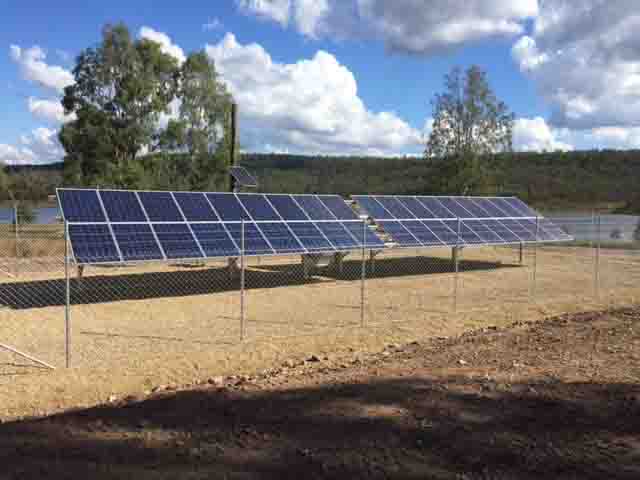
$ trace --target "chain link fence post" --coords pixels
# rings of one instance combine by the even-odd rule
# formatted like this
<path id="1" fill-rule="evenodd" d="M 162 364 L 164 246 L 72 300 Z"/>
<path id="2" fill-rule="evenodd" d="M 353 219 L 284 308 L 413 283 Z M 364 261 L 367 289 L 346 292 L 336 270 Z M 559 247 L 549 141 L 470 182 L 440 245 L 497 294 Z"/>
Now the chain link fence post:
<path id="1" fill-rule="evenodd" d="M 360 304 L 361 324 L 361 328 L 364 328 L 365 324 L 365 290 L 366 268 L 366 237 L 367 221 L 364 217 L 362 220 L 363 225 L 362 232 L 362 247 L 361 270 L 361 281 Z"/>
<path id="2" fill-rule="evenodd" d="M 597 216 L 596 227 L 596 237 L 595 260 L 595 265 L 594 288 L 595 296 L 596 300 L 600 300 L 600 261 L 601 239 L 601 215 L 599 212 Z"/>
<path id="3" fill-rule="evenodd" d="M 458 218 L 457 234 L 456 245 L 453 250 L 454 270 L 454 313 L 457 313 L 458 309 L 458 293 L 459 271 L 459 255 L 460 251 L 461 231 L 461 220 L 462 219 Z"/>
<path id="4" fill-rule="evenodd" d="M 71 361 L 70 344 L 71 327 L 70 322 L 71 287 L 69 269 L 70 258 L 69 253 L 69 227 L 67 222 L 65 220 L 64 227 L 64 241 L 65 259 L 64 263 L 65 273 L 65 362 L 66 368 L 70 368 Z"/>
<path id="5" fill-rule="evenodd" d="M 539 240 L 540 220 L 539 216 L 536 216 L 535 238 L 534 245 L 533 271 L 532 277 L 531 296 L 533 301 L 537 300 L 536 299 L 538 260 Z"/>
<path id="6" fill-rule="evenodd" d="M 245 260 L 245 223 L 243 219 L 241 222 L 241 255 L 240 262 L 241 260 L 240 273 L 240 322 L 240 327 L 241 331 L 240 333 L 241 341 L 244 341 L 245 337 L 245 267 L 246 269 Z"/>

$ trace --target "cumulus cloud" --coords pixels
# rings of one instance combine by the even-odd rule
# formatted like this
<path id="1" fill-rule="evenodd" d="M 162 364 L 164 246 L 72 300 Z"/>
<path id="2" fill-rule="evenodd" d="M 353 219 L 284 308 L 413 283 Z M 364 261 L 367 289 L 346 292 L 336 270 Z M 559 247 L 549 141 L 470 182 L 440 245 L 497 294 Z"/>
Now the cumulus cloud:
<path id="1" fill-rule="evenodd" d="M 400 153 L 418 148 L 421 141 L 421 134 L 392 112 L 373 112 L 367 109 L 358 92 L 355 76 L 332 55 L 323 51 L 317 52 L 313 58 L 299 61 L 293 64 L 276 63 L 265 49 L 257 44 L 241 45 L 232 34 L 227 34 L 217 45 L 207 45 L 206 49 L 240 106 L 244 147 L 253 150 L 263 150 L 267 143 L 274 150 L 310 153 Z"/>
<path id="2" fill-rule="evenodd" d="M 451 0 L 444 2 L 436 0 L 236 0 L 242 11 L 253 13 L 261 17 L 273 20 L 284 26 L 291 24 L 302 34 L 314 38 L 325 36 L 344 38 L 369 37 L 381 39 L 390 50 L 423 54 L 431 54 L 467 43 L 497 37 L 510 37 L 523 33 L 525 20 L 536 16 L 538 12 L 538 0 Z"/>
<path id="3" fill-rule="evenodd" d="M 18 145 L 0 144 L 0 162 L 9 165 L 42 164 L 57 162 L 62 160 L 64 155 L 64 151 L 58 140 L 56 130 L 44 127 L 40 127 L 33 130 L 30 134 L 21 136 L 20 140 Z"/>
<path id="4" fill-rule="evenodd" d="M 13 61 L 19 65 L 22 75 L 26 80 L 36 83 L 41 86 L 61 93 L 65 87 L 74 83 L 74 78 L 71 72 L 59 66 L 53 66 L 46 63 L 46 54 L 44 50 L 37 45 L 27 49 L 14 45 L 10 45 L 10 55 Z"/>
<path id="5" fill-rule="evenodd" d="M 64 110 L 60 101 L 56 99 L 41 99 L 30 97 L 28 100 L 28 109 L 33 115 L 39 118 L 55 124 L 64 123 L 75 119 L 75 115 L 65 115 Z"/>
<path id="6" fill-rule="evenodd" d="M 640 38 L 636 33 L 640 28 L 640 4 L 635 0 L 620 0 L 613 2 L 605 0 L 585 0 L 578 2 L 567 0 L 541 0 L 539 13 L 532 34 L 521 37 L 512 48 L 512 54 L 522 70 L 535 81 L 541 93 L 553 108 L 551 123 L 556 126 L 585 130 L 607 127 L 634 127 L 640 124 Z"/>
<path id="7" fill-rule="evenodd" d="M 569 151 L 574 149 L 573 145 L 563 142 L 559 138 L 563 133 L 553 130 L 542 117 L 536 117 L 531 119 L 521 118 L 515 121 L 513 134 L 514 148 L 517 151 L 532 151 L 536 152 L 549 151 Z"/>
<path id="8" fill-rule="evenodd" d="M 186 56 L 182 48 L 175 44 L 166 33 L 157 31 L 152 28 L 147 26 L 142 26 L 139 32 L 139 37 L 153 41 L 161 45 L 161 51 L 166 54 L 176 58 L 181 65 L 186 60 Z"/>
<path id="9" fill-rule="evenodd" d="M 291 6 L 291 0 L 235 0 L 240 10 L 248 14 L 253 14 L 265 19 L 272 20 L 284 26 L 288 25 Z"/>

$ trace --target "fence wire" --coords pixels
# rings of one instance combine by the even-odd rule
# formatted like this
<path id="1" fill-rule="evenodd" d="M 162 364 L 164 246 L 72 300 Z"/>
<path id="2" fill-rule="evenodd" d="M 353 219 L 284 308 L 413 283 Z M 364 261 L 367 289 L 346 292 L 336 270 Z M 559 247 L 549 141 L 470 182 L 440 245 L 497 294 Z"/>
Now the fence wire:
<path id="1" fill-rule="evenodd" d="M 376 226 L 364 219 L 349 227 L 350 237 L 359 246 L 332 253 L 321 251 L 306 255 L 256 256 L 247 241 L 238 256 L 230 259 L 153 262 L 79 267 L 65 260 L 65 225 L 0 225 L 0 370 L 9 375 L 18 365 L 36 361 L 38 366 L 98 368 L 113 365 L 138 367 L 155 362 L 190 361 L 207 356 L 221 348 L 253 341 L 275 345 L 278 340 L 332 335 L 339 343 L 341 332 L 375 331 L 383 335 L 398 329 L 420 336 L 448 336 L 491 325 L 503 325 L 555 314 L 638 303 L 640 290 L 640 240 L 637 217 L 594 215 L 590 217 L 559 217 L 550 219 L 578 240 L 556 244 L 472 245 L 426 248 L 371 248 L 366 242 Z M 377 231 L 388 243 L 393 239 Z"/>

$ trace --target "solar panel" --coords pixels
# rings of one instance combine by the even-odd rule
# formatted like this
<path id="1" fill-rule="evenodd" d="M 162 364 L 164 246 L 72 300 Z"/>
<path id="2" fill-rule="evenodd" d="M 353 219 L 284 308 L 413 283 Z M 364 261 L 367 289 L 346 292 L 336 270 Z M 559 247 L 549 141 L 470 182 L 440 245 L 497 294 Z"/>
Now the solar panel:
<path id="1" fill-rule="evenodd" d="M 225 225 L 221 223 L 193 223 L 191 227 L 195 236 L 202 248 L 206 256 L 211 258 L 222 257 L 232 257 L 240 255 L 240 250 L 230 235 Z"/>
<path id="2" fill-rule="evenodd" d="M 283 195 L 177 192 L 148 192 L 140 191 L 59 189 L 58 194 L 65 219 L 72 226 L 70 236 L 76 262 L 84 264 L 225 257 L 243 255 L 275 255 L 342 252 L 364 248 L 379 249 L 384 247 L 383 240 L 362 221 L 344 200 L 336 195 Z M 240 252 L 244 227 L 244 252 Z"/>
<path id="3" fill-rule="evenodd" d="M 87 190 L 69 189 L 59 191 L 59 201 L 63 217 L 68 222 L 105 222 L 106 220 L 97 192 L 93 190 Z"/>
<path id="4" fill-rule="evenodd" d="M 77 263 L 82 264 L 116 263 L 121 261 L 115 242 L 108 225 L 104 224 L 91 225 L 81 224 L 70 224 L 68 228 L 70 241 L 74 258 Z"/>
<path id="5" fill-rule="evenodd" d="M 232 166 L 229 171 L 232 176 L 235 180 L 238 185 L 245 187 L 257 187 L 258 183 L 256 178 L 248 172 L 246 168 L 239 166 Z"/>
<path id="6" fill-rule="evenodd" d="M 122 254 L 122 258 L 125 262 L 132 261 L 163 260 L 165 258 L 161 250 L 154 234 L 149 224 L 113 224 L 112 227 L 116 240 Z"/>
<path id="7" fill-rule="evenodd" d="M 370 215 L 399 246 L 406 247 L 424 246 L 495 245 L 528 242 L 568 241 L 573 238 L 550 221 L 545 219 L 519 199 L 512 197 L 499 198 L 463 197 L 354 196 L 360 207 Z M 420 221 L 411 221 L 412 217 Z"/>
<path id="8" fill-rule="evenodd" d="M 203 193 L 181 192 L 175 192 L 174 197 L 187 221 L 192 222 L 213 221 L 217 221 L 220 219 L 213 210 L 209 202 Z"/>
<path id="9" fill-rule="evenodd" d="M 98 192 L 106 210 L 108 218 L 110 222 L 146 222 L 147 218 L 138 199 L 136 192 L 128 191 L 100 190 Z"/>
<path id="10" fill-rule="evenodd" d="M 203 253 L 200 249 L 189 228 L 186 224 L 154 224 L 152 227 L 168 259 L 182 259 L 203 258 Z"/>
<path id="11" fill-rule="evenodd" d="M 138 195 L 150 222 L 180 222 L 184 221 L 182 214 L 170 192 L 139 192 Z"/>

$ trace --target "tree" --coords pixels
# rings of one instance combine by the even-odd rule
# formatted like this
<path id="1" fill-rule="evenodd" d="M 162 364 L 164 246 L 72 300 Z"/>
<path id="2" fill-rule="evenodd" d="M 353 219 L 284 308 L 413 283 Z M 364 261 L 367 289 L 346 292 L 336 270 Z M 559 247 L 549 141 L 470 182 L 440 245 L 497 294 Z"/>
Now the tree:
<path id="1" fill-rule="evenodd" d="M 463 73 L 457 66 L 445 78 L 445 93 L 436 94 L 432 102 L 433 110 L 433 125 L 425 151 L 425 157 L 429 162 L 431 169 L 432 189 L 439 193 L 467 194 L 488 189 L 492 180 L 484 158 L 493 154 L 512 151 L 512 141 L 514 117 L 504 102 L 499 101 L 491 89 L 485 72 L 477 66 L 472 66 Z"/>
<path id="2" fill-rule="evenodd" d="M 5 166 L 0 160 L 0 191 L 3 192 L 8 192 L 9 190 L 9 177 L 5 170 Z"/>
<path id="3" fill-rule="evenodd" d="M 102 42 L 96 47 L 85 49 L 78 57 L 76 66 L 73 71 L 75 83 L 65 88 L 62 104 L 67 115 L 74 114 L 76 118 L 62 127 L 59 138 L 66 152 L 65 163 L 65 177 L 68 182 L 87 184 L 104 183 L 125 187 L 135 187 L 143 172 L 136 158 L 144 149 L 152 146 L 161 113 L 167 112 L 170 103 L 175 97 L 180 68 L 176 59 L 162 52 L 159 44 L 146 39 L 133 40 L 126 26 L 119 24 L 103 28 Z"/>
<path id="4" fill-rule="evenodd" d="M 232 100 L 224 85 L 219 79 L 214 64 L 203 50 L 190 54 L 180 70 L 177 94 L 180 104 L 178 118 L 170 120 L 167 128 L 160 137 L 159 147 L 175 151 L 183 151 L 188 154 L 190 162 L 190 185 L 197 190 L 210 190 L 226 186 L 229 157 L 229 148 L 231 140 L 229 133 L 229 117 Z"/>

